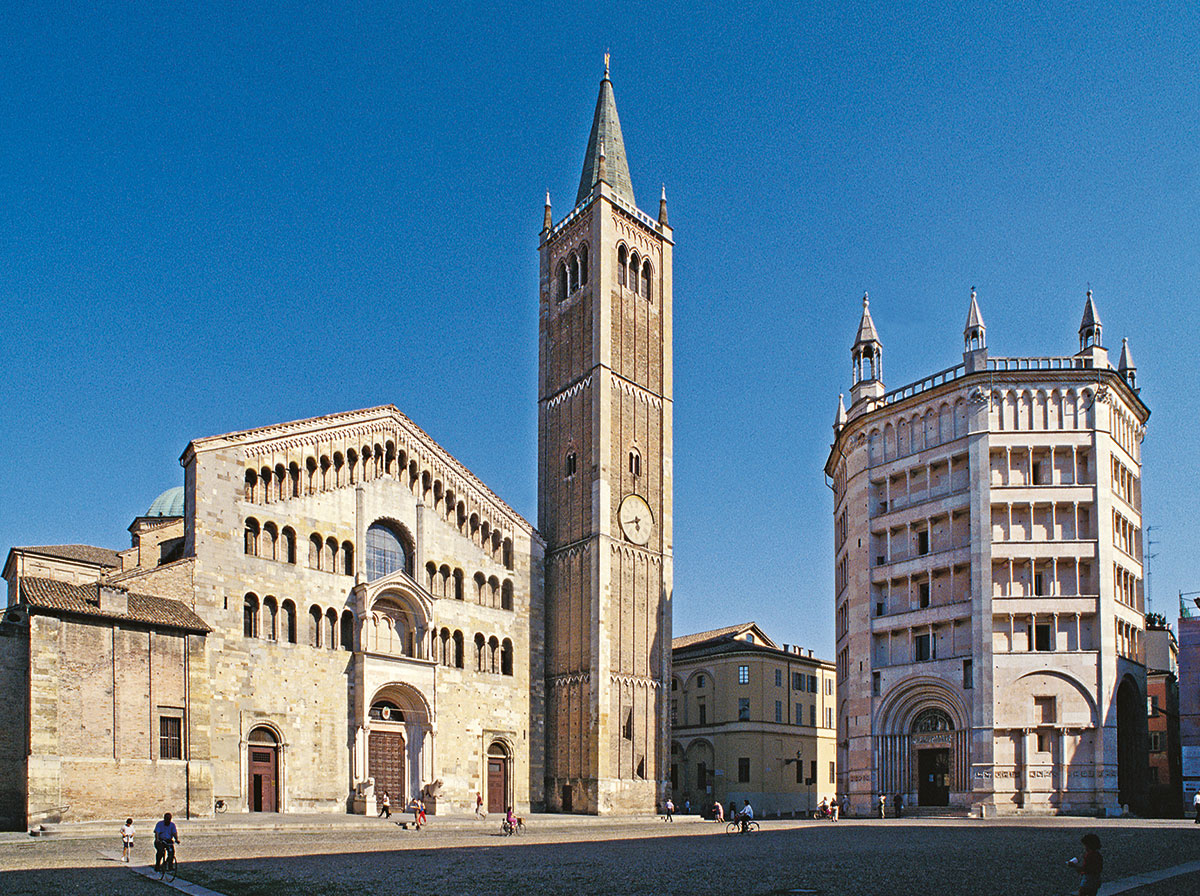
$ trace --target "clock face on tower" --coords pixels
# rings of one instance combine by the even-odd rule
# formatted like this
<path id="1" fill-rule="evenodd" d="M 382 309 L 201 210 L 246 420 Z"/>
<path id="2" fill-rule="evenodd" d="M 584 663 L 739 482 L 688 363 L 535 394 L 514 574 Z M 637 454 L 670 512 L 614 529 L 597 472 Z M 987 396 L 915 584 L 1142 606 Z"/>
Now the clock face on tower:
<path id="1" fill-rule="evenodd" d="M 653 515 L 649 506 L 645 500 L 638 495 L 632 494 L 625 497 L 621 503 L 618 514 L 619 523 L 622 531 L 628 541 L 643 547 L 649 541 L 653 526 Z"/>

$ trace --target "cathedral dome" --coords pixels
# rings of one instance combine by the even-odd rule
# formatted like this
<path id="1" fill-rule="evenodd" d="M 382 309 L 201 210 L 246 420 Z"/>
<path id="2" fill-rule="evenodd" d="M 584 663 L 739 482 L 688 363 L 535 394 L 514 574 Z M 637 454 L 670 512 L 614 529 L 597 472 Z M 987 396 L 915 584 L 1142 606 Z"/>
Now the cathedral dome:
<path id="1" fill-rule="evenodd" d="M 184 503 L 184 487 L 176 486 L 163 492 L 154 500 L 145 514 L 148 517 L 183 517 Z"/>

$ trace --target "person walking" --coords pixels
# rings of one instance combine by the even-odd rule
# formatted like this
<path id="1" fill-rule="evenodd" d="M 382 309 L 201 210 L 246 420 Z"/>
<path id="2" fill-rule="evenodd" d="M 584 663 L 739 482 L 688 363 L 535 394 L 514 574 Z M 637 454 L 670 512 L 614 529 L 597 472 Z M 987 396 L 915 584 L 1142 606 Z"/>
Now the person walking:
<path id="1" fill-rule="evenodd" d="M 123 862 L 128 863 L 130 853 L 134 840 L 134 827 L 132 818 L 128 818 L 121 829 L 121 835 L 123 848 L 122 857 Z"/>
<path id="2" fill-rule="evenodd" d="M 830 804 L 830 809 L 831 819 L 833 822 L 837 822 L 839 818 L 839 803 L 836 794 Z"/>
<path id="3" fill-rule="evenodd" d="M 477 817 L 483 818 L 487 817 L 483 810 L 483 801 L 482 794 L 477 792 L 476 799 L 475 813 Z"/>
<path id="4" fill-rule="evenodd" d="M 881 793 L 878 798 L 878 816 L 881 820 L 886 818 L 886 796 Z"/>
<path id="5" fill-rule="evenodd" d="M 418 812 L 418 829 L 427 823 L 426 812 L 426 808 L 423 799 L 417 798 Z"/>
<path id="6" fill-rule="evenodd" d="M 849 795 L 843 794 L 841 798 L 840 809 L 840 815 L 848 817 L 849 815 Z"/>
<path id="7" fill-rule="evenodd" d="M 1198 789 L 1193 800 L 1193 807 L 1195 811 L 1195 823 L 1200 824 L 1200 789 Z"/>
<path id="8" fill-rule="evenodd" d="M 901 818 L 903 810 L 903 797 L 901 793 L 898 792 L 894 794 L 893 800 L 894 814 L 896 818 Z"/>
<path id="9" fill-rule="evenodd" d="M 382 793 L 379 817 L 391 818 L 390 797 L 387 791 L 385 789 Z"/>
<path id="10" fill-rule="evenodd" d="M 1100 839 L 1093 833 L 1088 833 L 1081 838 L 1081 842 L 1084 846 L 1086 851 L 1083 857 L 1070 859 L 1067 864 L 1081 873 L 1080 883 L 1075 896 L 1096 896 L 1100 887 L 1103 864 L 1103 859 L 1100 853 Z"/>
<path id="11" fill-rule="evenodd" d="M 714 802 L 713 812 L 714 810 L 714 820 L 719 823 L 723 822 L 725 819 L 724 809 L 719 800 Z"/>
<path id="12" fill-rule="evenodd" d="M 674 805 L 672 800 L 669 796 L 665 804 L 665 822 L 673 822 Z"/>
<path id="13" fill-rule="evenodd" d="M 683 814 L 687 815 L 690 814 L 690 799 L 685 799 L 683 810 Z"/>

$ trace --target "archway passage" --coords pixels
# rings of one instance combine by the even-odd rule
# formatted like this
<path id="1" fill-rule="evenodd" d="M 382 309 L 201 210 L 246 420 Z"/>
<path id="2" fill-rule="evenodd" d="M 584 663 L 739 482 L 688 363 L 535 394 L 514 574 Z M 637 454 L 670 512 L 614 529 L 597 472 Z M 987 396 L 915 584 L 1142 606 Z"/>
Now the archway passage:
<path id="1" fill-rule="evenodd" d="M 1126 677 L 1119 686 L 1117 693 L 1117 749 L 1118 801 L 1123 806 L 1129 806 L 1136 812 L 1141 811 L 1145 790 L 1144 770 L 1148 767 L 1148 728 L 1144 701 L 1140 698 L 1139 689 L 1130 678 Z"/>
<path id="2" fill-rule="evenodd" d="M 278 812 L 279 751 L 277 739 L 269 729 L 260 727 L 252 730 L 248 738 L 248 807 L 251 812 Z"/>
<path id="3" fill-rule="evenodd" d="M 381 802 L 384 792 L 388 793 L 391 806 L 402 809 L 407 802 L 405 782 L 405 743 L 403 733 L 388 731 L 371 731 L 368 742 L 368 760 L 370 769 L 375 782 L 374 788 L 377 802 Z"/>
<path id="4" fill-rule="evenodd" d="M 507 810 L 509 792 L 511 763 L 506 749 L 500 743 L 493 743 L 488 751 L 487 762 L 487 812 L 492 813 L 503 813 Z"/>

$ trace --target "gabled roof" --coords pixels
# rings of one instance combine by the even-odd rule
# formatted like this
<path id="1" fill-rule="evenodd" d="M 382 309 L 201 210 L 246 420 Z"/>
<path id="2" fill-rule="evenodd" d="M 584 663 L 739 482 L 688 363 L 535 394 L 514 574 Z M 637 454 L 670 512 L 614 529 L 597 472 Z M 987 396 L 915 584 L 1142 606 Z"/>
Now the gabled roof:
<path id="1" fill-rule="evenodd" d="M 73 561 L 106 568 L 121 567 L 121 562 L 118 552 L 110 549 L 80 544 L 14 547 L 11 551 Z"/>
<path id="2" fill-rule="evenodd" d="M 75 585 L 55 580 L 36 577 L 21 577 L 19 602 L 37 610 L 45 611 L 52 615 L 63 614 L 122 620 L 141 623 L 146 625 L 202 633 L 211 631 L 210 627 L 186 605 L 176 600 L 147 595 L 127 594 L 128 612 L 123 614 L 102 610 L 100 606 L 100 584 Z M 124 589 L 112 588 L 118 592 Z"/>
<path id="3" fill-rule="evenodd" d="M 863 311 L 855 342 L 855 346 L 867 343 L 873 343 L 880 344 L 880 339 L 869 311 L 869 296 L 865 293 L 863 299 Z"/>
<path id="4" fill-rule="evenodd" d="M 731 641 L 736 640 L 744 640 L 745 634 L 752 634 L 755 639 L 754 643 L 763 646 L 778 649 L 778 645 L 772 640 L 759 628 L 755 622 L 746 622 L 717 629 L 679 637 L 672 640 L 672 646 L 673 650 L 705 644 Z"/>
<path id="5" fill-rule="evenodd" d="M 632 207 L 636 207 L 629 169 L 612 86 L 608 73 L 608 65 L 606 56 L 605 74 L 601 83 L 582 171 L 576 206 L 586 201 L 599 178 L 601 151 L 604 155 L 605 182 L 611 186 L 615 194 Z"/>
<path id="6" fill-rule="evenodd" d="M 282 439 L 322 435 L 344 427 L 372 426 L 382 422 L 392 422 L 422 443 L 435 458 L 449 470 L 461 476 L 470 485 L 478 489 L 482 496 L 494 502 L 500 513 L 510 515 L 513 524 L 537 537 L 536 529 L 448 451 L 394 405 L 379 406 L 275 424 L 241 431 L 194 439 L 182 455 L 181 462 L 187 464 L 191 455 L 210 450 L 231 447 L 250 447 Z"/>

